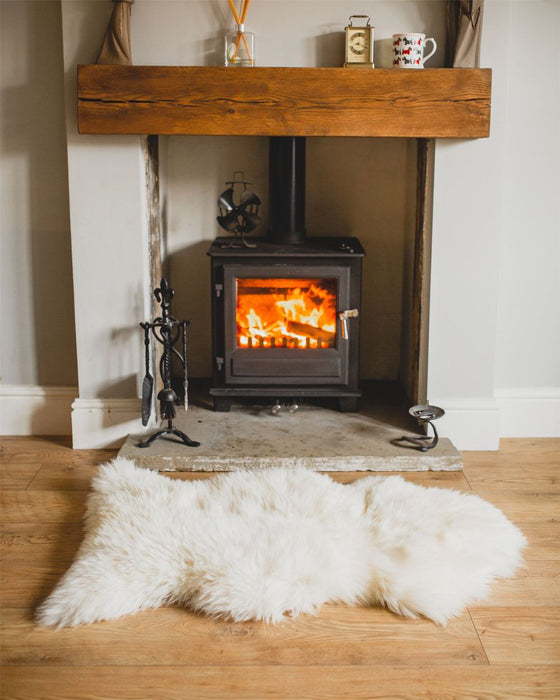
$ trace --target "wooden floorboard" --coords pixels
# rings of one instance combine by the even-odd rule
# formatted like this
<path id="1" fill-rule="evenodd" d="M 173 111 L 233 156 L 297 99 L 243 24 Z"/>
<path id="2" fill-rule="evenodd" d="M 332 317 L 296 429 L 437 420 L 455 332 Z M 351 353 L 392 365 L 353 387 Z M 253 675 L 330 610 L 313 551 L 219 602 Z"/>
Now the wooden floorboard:
<path id="1" fill-rule="evenodd" d="M 481 606 L 471 610 L 471 615 L 491 664 L 558 664 L 560 652 L 560 607 L 540 605 L 528 605 L 517 607 L 487 607 Z"/>
<path id="2" fill-rule="evenodd" d="M 11 490 L 25 490 L 30 484 L 41 468 L 41 462 L 15 462 L 5 458 L 0 463 L 0 488 L 2 491 Z"/>
<path id="3" fill-rule="evenodd" d="M 74 629 L 53 630 L 35 627 L 34 611 L 69 566 L 82 540 L 82 521 L 89 485 L 98 465 L 114 457 L 115 451 L 73 451 L 65 438 L 3 438 L 0 459 L 2 506 L 0 521 L 1 589 L 1 699 L 194 698 L 379 698 L 560 698 L 560 525 L 559 520 L 560 440 L 504 440 L 499 452 L 465 453 L 463 472 L 416 472 L 401 475 L 415 483 L 471 491 L 494 503 L 519 525 L 529 539 L 525 566 L 510 580 L 495 582 L 486 599 L 443 628 L 425 620 L 405 620 L 385 610 L 329 605 L 322 608 L 317 616 L 299 616 L 276 626 L 215 620 L 173 606 Z M 335 473 L 332 477 L 345 483 L 368 475 L 363 473 Z M 205 475 L 182 473 L 170 478 L 209 478 Z"/>
<path id="4" fill-rule="evenodd" d="M 548 666 L 512 665 L 477 667 L 420 667 L 412 665 L 407 667 L 343 666 L 330 667 L 280 666 L 210 666 L 142 667 L 135 666 L 71 667 L 27 666 L 6 668 L 2 680 L 3 698 L 18 699 L 39 698 L 46 700 L 165 700 L 205 699 L 220 700 L 235 698 L 242 700 L 293 699 L 316 700 L 422 698 L 459 698 L 508 700 L 521 699 L 559 699 L 560 684 L 556 670 Z"/>
<path id="5" fill-rule="evenodd" d="M 536 522 L 553 522 L 557 520 L 560 512 L 560 493 L 541 490 L 512 490 L 494 487 L 473 489 L 477 494 L 502 510 L 506 516 L 518 524 Z"/>
<path id="6" fill-rule="evenodd" d="M 381 609 L 364 609 L 341 606 L 325 606 L 317 616 L 302 615 L 275 626 L 260 622 L 235 623 L 222 620 L 212 620 L 179 608 L 170 607 L 144 612 L 91 626 L 54 631 L 34 626 L 30 608 L 3 610 L 5 648 L 2 653 L 3 664 L 38 664 L 46 650 L 51 654 L 51 663 L 80 666 L 89 665 L 296 665 L 304 666 L 371 665 L 407 666 L 414 657 L 416 664 L 434 666 L 488 664 L 487 659 L 470 616 L 466 613 L 443 629 L 426 620 L 407 620 Z"/>

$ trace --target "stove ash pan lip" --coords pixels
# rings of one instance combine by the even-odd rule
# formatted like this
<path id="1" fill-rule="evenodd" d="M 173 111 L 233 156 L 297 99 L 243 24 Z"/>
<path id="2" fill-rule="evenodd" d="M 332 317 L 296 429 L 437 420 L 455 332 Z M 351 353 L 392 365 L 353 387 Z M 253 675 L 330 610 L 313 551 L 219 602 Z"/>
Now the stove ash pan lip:
<path id="1" fill-rule="evenodd" d="M 212 266 L 213 365 L 213 387 L 211 391 L 215 410 L 228 410 L 234 398 L 271 398 L 336 397 L 341 410 L 356 411 L 356 402 L 360 394 L 358 381 L 360 325 L 359 320 L 362 258 L 366 254 L 356 238 L 310 238 L 303 244 L 276 244 L 267 239 L 250 239 L 257 244 L 255 248 L 226 248 L 229 238 L 216 239 L 208 252 Z M 293 348 L 240 348 L 237 344 L 236 299 L 236 279 L 244 276 L 262 279 L 283 277 L 304 278 L 337 278 L 337 337 L 335 346 L 327 349 Z M 349 312 L 345 319 L 340 316 L 345 312 Z"/>

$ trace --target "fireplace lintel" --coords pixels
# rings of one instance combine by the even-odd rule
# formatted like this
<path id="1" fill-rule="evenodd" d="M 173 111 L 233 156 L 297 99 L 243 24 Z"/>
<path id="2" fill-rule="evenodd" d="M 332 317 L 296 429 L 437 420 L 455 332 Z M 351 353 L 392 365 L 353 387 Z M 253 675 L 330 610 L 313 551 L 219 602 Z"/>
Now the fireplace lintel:
<path id="1" fill-rule="evenodd" d="M 436 69 L 414 70 L 376 69 L 369 71 L 340 68 L 286 68 L 266 67 L 243 70 L 212 66 L 153 66 L 79 65 L 78 70 L 78 124 L 80 133 L 97 134 L 316 136 L 406 137 L 411 138 L 476 138 L 489 136 L 491 96 L 491 69 Z"/>

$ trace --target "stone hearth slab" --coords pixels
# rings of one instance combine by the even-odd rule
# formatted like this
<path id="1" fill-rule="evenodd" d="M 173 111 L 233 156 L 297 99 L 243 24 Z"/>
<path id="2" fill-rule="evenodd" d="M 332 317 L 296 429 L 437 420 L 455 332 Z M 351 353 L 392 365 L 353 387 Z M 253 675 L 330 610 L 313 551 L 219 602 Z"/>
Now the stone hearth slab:
<path id="1" fill-rule="evenodd" d="M 230 413 L 215 412 L 204 406 L 192 405 L 186 414 L 179 409 L 175 425 L 201 444 L 198 448 L 187 447 L 171 438 L 158 439 L 149 448 L 138 448 L 137 444 L 147 436 L 141 435 L 129 436 L 118 455 L 134 459 L 139 466 L 164 471 L 222 471 L 251 470 L 280 467 L 301 468 L 324 471 L 437 471 L 462 469 L 462 458 L 449 439 L 441 439 L 436 449 L 425 452 L 392 444 L 392 440 L 412 432 L 361 413 L 343 413 L 323 407 L 305 405 L 292 415 L 285 409 L 276 416 L 271 413 L 270 407 L 233 405 Z"/>

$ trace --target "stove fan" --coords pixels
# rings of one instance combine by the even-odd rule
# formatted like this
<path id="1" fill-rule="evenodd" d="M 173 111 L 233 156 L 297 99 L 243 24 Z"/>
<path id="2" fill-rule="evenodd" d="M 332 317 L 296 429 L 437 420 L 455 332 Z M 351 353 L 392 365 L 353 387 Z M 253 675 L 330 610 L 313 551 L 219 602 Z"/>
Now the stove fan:
<path id="1" fill-rule="evenodd" d="M 221 247 L 257 247 L 245 240 L 244 235 L 257 227 L 261 220 L 258 212 L 261 201 L 260 197 L 253 191 L 246 188 L 252 183 L 245 180 L 243 171 L 234 171 L 233 180 L 225 183 L 230 186 L 219 197 L 217 202 L 220 214 L 217 218 L 218 223 L 224 230 L 234 234 L 233 240 Z"/>

